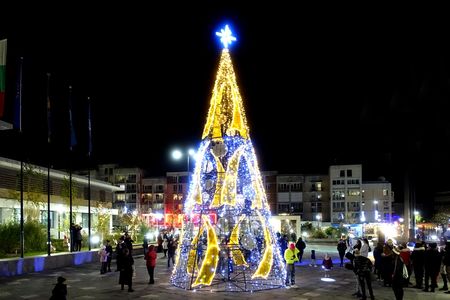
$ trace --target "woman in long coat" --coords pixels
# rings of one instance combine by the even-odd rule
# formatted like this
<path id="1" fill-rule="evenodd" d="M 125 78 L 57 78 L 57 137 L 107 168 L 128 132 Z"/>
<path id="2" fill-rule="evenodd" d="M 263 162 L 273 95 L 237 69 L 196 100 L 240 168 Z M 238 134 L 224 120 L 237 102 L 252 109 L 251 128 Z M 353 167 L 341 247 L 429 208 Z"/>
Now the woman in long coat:
<path id="1" fill-rule="evenodd" d="M 119 265 L 120 271 L 119 284 L 121 284 L 121 290 L 123 290 L 125 284 L 128 285 L 128 292 L 133 292 L 132 285 L 133 268 L 134 260 L 132 256 L 130 254 L 129 249 L 125 248 L 123 251 L 123 255 L 120 261 L 120 267 Z"/>

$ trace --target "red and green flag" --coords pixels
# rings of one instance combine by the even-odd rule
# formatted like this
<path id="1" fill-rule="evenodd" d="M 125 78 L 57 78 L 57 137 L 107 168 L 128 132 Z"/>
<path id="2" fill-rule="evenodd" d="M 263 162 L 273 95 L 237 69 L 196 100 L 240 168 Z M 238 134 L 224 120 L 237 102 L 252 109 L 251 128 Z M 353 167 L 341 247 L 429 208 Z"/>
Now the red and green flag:
<path id="1" fill-rule="evenodd" d="M 5 93 L 5 83 L 6 71 L 5 73 L 6 59 L 7 41 L 5 38 L 4 40 L 0 40 L 0 118 L 2 118 L 4 113 Z"/>

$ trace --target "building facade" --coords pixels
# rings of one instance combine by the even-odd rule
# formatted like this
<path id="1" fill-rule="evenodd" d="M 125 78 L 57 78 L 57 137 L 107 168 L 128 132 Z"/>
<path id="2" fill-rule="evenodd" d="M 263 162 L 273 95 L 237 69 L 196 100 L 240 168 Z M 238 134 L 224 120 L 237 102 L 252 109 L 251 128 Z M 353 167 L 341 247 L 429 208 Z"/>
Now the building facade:
<path id="1" fill-rule="evenodd" d="M 47 229 L 50 222 L 49 239 L 54 240 L 70 240 L 70 221 L 82 228 L 81 232 L 83 237 L 87 238 L 89 231 L 93 234 L 100 231 L 99 226 L 103 226 L 101 230 L 109 234 L 112 228 L 112 216 L 118 214 L 117 210 L 112 208 L 115 193 L 119 191 L 119 188 L 108 183 L 93 179 L 89 180 L 87 176 L 71 175 L 66 172 L 41 167 L 36 165 L 21 163 L 17 161 L 4 158 L 0 158 L 0 225 L 17 224 L 23 220 L 26 226 L 38 223 Z M 27 239 L 35 239 L 25 233 L 25 245 L 27 245 Z M 102 225 L 99 224 L 99 216 L 102 216 Z M 21 199 L 23 199 L 23 212 L 21 208 Z M 21 185 L 21 173 L 24 181 Z M 72 218 L 69 217 L 72 211 Z M 91 221 L 89 224 L 89 216 Z"/>

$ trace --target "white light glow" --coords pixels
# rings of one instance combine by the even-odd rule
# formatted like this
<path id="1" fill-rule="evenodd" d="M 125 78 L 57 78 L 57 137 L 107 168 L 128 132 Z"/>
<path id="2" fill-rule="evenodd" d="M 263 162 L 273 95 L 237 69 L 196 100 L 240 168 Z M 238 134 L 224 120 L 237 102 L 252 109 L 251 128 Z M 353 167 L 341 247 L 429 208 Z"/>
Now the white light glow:
<path id="1" fill-rule="evenodd" d="M 362 211 L 361 214 L 360 220 L 361 222 L 365 222 L 366 220 L 364 211 Z"/>
<path id="2" fill-rule="evenodd" d="M 182 156 L 182 152 L 179 150 L 176 150 L 172 151 L 172 158 L 176 160 L 180 159 Z"/>
<path id="3" fill-rule="evenodd" d="M 96 244 L 98 244 L 100 241 L 100 237 L 95 235 L 96 236 L 92 236 L 91 239 L 91 243 Z"/>
<path id="4" fill-rule="evenodd" d="M 158 213 L 154 213 L 153 215 L 155 219 L 160 220 L 162 220 L 164 216 L 162 215 L 164 214 Z"/>
<path id="5" fill-rule="evenodd" d="M 321 278 L 321 281 L 328 282 L 334 282 L 337 280 L 330 278 L 328 278 L 324 277 L 326 278 Z"/>

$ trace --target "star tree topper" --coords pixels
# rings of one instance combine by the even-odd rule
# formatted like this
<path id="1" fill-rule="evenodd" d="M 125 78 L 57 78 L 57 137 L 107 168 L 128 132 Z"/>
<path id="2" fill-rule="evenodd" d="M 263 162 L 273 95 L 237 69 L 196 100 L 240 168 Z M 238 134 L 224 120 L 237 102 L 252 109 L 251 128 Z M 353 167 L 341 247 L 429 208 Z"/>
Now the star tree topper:
<path id="1" fill-rule="evenodd" d="M 222 31 L 220 32 L 216 32 L 216 35 L 220 37 L 220 40 L 224 47 L 225 48 L 227 49 L 230 44 L 235 41 L 236 41 L 236 37 L 232 36 L 232 33 L 228 25 L 225 25 L 225 28 L 220 30 Z"/>

